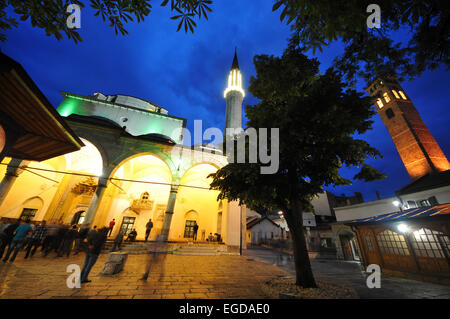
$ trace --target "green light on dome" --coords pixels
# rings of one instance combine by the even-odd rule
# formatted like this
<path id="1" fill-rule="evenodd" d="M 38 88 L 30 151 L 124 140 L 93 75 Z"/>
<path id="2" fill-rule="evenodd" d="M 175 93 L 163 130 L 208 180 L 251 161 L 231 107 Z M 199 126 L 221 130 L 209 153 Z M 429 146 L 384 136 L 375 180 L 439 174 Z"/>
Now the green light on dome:
<path id="1" fill-rule="evenodd" d="M 57 110 L 60 115 L 64 117 L 67 117 L 74 113 L 75 113 L 78 108 L 80 102 L 74 99 L 68 98 L 66 98 L 61 104 L 58 108 Z"/>

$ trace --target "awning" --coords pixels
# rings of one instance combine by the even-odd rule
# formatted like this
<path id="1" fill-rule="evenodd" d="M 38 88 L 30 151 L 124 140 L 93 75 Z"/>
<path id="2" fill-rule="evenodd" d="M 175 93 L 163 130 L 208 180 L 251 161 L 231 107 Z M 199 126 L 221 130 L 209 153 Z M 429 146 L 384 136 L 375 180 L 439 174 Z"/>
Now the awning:
<path id="1" fill-rule="evenodd" d="M 413 208 L 399 212 L 394 212 L 376 216 L 362 219 L 358 219 L 350 221 L 344 222 L 346 224 L 367 223 L 380 222 L 387 222 L 398 221 L 408 219 L 424 217 L 430 217 L 442 215 L 450 215 L 450 203 L 445 204 L 417 208 Z"/>
<path id="2" fill-rule="evenodd" d="M 27 160 L 41 161 L 78 150 L 84 145 L 53 107 L 20 64 L 0 52 L 0 123 L 5 129 L 8 139 L 8 128 L 14 131 L 15 138 L 9 144 L 2 155 Z"/>

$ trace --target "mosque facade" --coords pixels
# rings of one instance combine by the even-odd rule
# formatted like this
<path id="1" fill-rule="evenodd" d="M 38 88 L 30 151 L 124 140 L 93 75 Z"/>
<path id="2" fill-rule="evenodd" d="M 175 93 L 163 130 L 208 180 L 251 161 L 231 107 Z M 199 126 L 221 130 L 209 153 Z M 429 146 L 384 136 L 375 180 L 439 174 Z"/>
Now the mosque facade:
<path id="1" fill-rule="evenodd" d="M 71 130 L 80 138 L 84 145 L 79 151 L 57 156 L 41 162 L 5 157 L 0 166 L 0 218 L 28 219 L 34 222 L 43 221 L 70 224 L 88 224 L 99 227 L 107 226 L 113 218 L 116 223 L 112 236 L 122 231 L 126 234 L 135 228 L 138 234 L 137 239 L 144 239 L 146 223 L 151 219 L 154 225 L 149 240 L 160 239 L 179 242 L 192 241 L 194 223 L 198 224 L 197 240 L 205 241 L 211 234 L 234 251 L 244 243 L 246 207 L 226 200 L 217 201 L 218 191 L 209 190 L 211 180 L 208 176 L 227 164 L 227 159 L 221 151 L 182 145 L 187 120 L 169 114 L 168 110 L 152 102 L 126 95 L 107 95 L 97 92 L 90 97 L 62 91 L 63 99 L 57 110 Z M 241 126 L 243 92 L 241 75 L 235 54 L 224 96 L 226 100 L 226 127 L 236 128 Z"/>

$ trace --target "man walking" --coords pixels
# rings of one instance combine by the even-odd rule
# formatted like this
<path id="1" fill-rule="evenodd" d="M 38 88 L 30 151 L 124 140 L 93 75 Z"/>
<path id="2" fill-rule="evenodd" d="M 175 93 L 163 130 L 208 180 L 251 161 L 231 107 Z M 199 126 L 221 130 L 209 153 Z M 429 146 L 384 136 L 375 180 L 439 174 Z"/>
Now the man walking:
<path id="1" fill-rule="evenodd" d="M 57 235 L 59 231 L 59 227 L 58 225 L 54 223 L 50 223 L 47 227 L 47 233 L 43 241 L 42 248 L 42 252 L 44 257 L 48 255 L 51 249 L 56 245 L 54 241 L 57 241 Z"/>
<path id="2" fill-rule="evenodd" d="M 33 257 L 38 247 L 42 244 L 44 239 L 47 233 L 46 220 L 42 221 L 40 225 L 36 226 L 27 245 L 25 259 L 29 257 Z"/>
<path id="3" fill-rule="evenodd" d="M 85 249 L 85 240 L 88 235 L 89 229 L 89 224 L 84 224 L 86 225 L 82 225 L 78 233 L 78 235 L 75 239 L 74 255 L 77 255 L 80 251 Z"/>
<path id="4" fill-rule="evenodd" d="M 1 259 L 6 248 L 6 246 L 10 246 L 13 239 L 15 230 L 20 226 L 20 222 L 16 221 L 15 223 L 12 223 L 6 227 L 5 227 L 3 232 L 1 235 L 1 240 L 2 242 L 0 248 L 0 257 Z"/>
<path id="5" fill-rule="evenodd" d="M 27 221 L 21 221 L 21 225 L 15 230 L 13 234 L 14 236 L 11 244 L 8 249 L 8 251 L 4 259 L 2 261 L 6 263 L 8 261 L 9 257 L 13 250 L 14 250 L 14 252 L 10 260 L 11 264 L 14 261 L 18 253 L 22 247 L 25 239 L 27 235 L 32 233 L 32 228 L 29 224 L 29 220 L 25 220 Z"/>
<path id="6" fill-rule="evenodd" d="M 145 242 L 147 242 L 149 236 L 152 228 L 153 228 L 153 224 L 151 219 L 149 219 L 149 221 L 146 225 L 146 229 Z"/>
<path id="7" fill-rule="evenodd" d="M 120 250 L 121 249 L 121 245 L 123 240 L 123 233 L 121 230 L 118 235 L 116 237 L 114 241 L 113 246 L 111 252 L 117 251 L 116 250 L 116 249 Z"/>
<path id="8" fill-rule="evenodd" d="M 68 258 L 72 249 L 74 240 L 78 236 L 77 225 L 73 225 L 71 229 L 66 232 L 64 236 L 62 245 L 57 256 L 61 258 L 63 254 L 66 254 Z"/>
<path id="9" fill-rule="evenodd" d="M 111 236 L 113 228 L 114 228 L 115 224 L 115 219 L 112 219 L 109 224 L 109 231 L 108 236 Z"/>
<path id="10" fill-rule="evenodd" d="M 91 281 L 87 279 L 92 268 L 95 264 L 101 251 L 102 247 L 106 240 L 107 236 L 108 228 L 104 227 L 98 231 L 95 235 L 88 237 L 88 249 L 86 253 L 85 261 L 81 272 L 80 281 L 82 283 L 87 283 Z"/>

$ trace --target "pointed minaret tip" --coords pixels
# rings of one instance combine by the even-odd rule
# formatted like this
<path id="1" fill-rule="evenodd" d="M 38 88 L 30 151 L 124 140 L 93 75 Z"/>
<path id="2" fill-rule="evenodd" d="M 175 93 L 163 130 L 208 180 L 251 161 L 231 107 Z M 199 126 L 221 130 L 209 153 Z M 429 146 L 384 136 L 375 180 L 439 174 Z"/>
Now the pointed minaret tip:
<path id="1" fill-rule="evenodd" d="M 237 55 L 237 47 L 235 47 L 235 54 L 233 59 L 232 68 L 230 69 L 239 69 L 239 67 Z"/>

